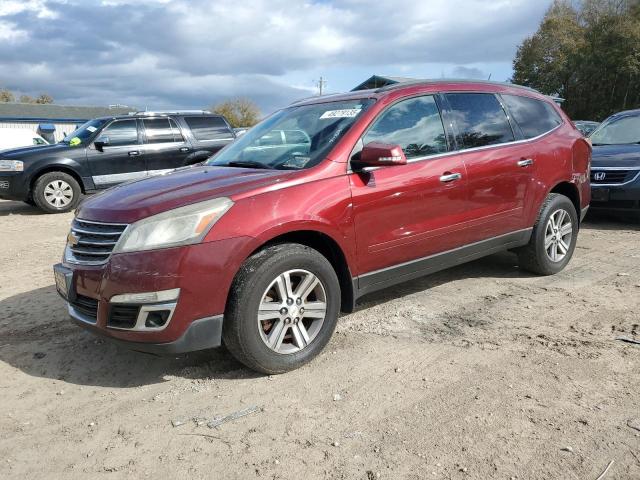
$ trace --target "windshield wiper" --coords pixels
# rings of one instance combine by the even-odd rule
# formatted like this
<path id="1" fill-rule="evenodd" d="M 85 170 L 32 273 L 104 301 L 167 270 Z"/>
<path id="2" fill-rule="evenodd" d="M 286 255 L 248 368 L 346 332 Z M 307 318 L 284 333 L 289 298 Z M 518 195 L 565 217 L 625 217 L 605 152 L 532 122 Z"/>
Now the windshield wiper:
<path id="1" fill-rule="evenodd" d="M 220 164 L 216 166 L 224 166 L 244 168 L 269 169 L 270 167 L 260 162 L 254 161 L 231 161 L 225 164 Z"/>

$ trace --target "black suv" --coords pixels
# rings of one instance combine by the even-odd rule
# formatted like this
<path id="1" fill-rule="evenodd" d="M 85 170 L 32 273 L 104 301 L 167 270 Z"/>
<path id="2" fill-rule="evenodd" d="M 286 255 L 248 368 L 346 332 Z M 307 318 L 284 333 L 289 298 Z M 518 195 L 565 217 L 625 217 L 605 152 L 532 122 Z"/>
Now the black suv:
<path id="1" fill-rule="evenodd" d="M 235 134 L 224 117 L 204 111 L 183 111 L 179 112 L 138 112 L 123 116 L 97 118 L 84 124 L 57 144 L 47 146 L 29 147 L 0 152 L 0 199 L 23 200 L 49 213 L 68 212 L 76 207 L 82 193 L 92 193 L 126 181 L 139 179 L 203 161 L 235 139 Z"/>

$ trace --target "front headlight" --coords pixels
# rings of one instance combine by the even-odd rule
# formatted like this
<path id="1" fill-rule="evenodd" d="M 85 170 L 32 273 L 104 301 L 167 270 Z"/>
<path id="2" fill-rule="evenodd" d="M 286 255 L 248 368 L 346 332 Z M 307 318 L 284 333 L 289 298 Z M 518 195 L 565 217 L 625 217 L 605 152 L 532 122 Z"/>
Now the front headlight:
<path id="1" fill-rule="evenodd" d="M 12 171 L 19 172 L 24 171 L 24 164 L 22 161 L 12 160 L 0 160 L 0 171 Z"/>
<path id="2" fill-rule="evenodd" d="M 204 238 L 211 228 L 233 205 L 233 201 L 225 197 L 215 199 L 181 207 L 146 218 L 134 223 L 127 228 L 112 252 L 117 253 L 146 250 L 198 243 Z"/>

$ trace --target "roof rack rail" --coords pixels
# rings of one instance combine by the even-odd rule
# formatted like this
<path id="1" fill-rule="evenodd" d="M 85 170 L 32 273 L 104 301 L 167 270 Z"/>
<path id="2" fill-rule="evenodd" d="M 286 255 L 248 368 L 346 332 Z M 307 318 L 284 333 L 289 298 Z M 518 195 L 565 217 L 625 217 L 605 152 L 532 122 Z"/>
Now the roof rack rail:
<path id="1" fill-rule="evenodd" d="M 211 114 L 211 112 L 207 110 L 165 110 L 161 111 L 142 111 L 130 112 L 129 115 L 134 116 L 142 116 L 146 115 L 151 116 L 158 116 L 167 115 L 174 114 L 172 115 L 189 114 Z"/>
<path id="2" fill-rule="evenodd" d="M 487 80 L 459 79 L 450 79 L 444 78 L 442 79 L 419 79 L 391 84 L 375 89 L 375 92 L 383 92 L 414 85 L 427 84 L 450 83 L 474 83 L 505 86 L 519 88 L 539 93 L 539 91 L 530 87 L 514 84 L 507 82 L 503 82 Z"/>

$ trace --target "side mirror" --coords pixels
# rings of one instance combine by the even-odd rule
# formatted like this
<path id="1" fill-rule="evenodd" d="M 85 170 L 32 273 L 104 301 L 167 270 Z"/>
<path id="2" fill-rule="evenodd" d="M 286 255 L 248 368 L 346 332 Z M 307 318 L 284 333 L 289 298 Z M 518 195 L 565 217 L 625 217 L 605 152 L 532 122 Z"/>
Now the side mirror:
<path id="1" fill-rule="evenodd" d="M 359 154 L 359 158 L 352 160 L 352 165 L 355 169 L 364 170 L 373 167 L 377 167 L 399 165 L 403 165 L 407 164 L 407 160 L 402 148 L 398 145 L 394 145 L 377 142 L 370 142 L 364 146 Z"/>
<path id="2" fill-rule="evenodd" d="M 96 149 L 97 150 L 102 152 L 104 147 L 109 145 L 110 142 L 109 137 L 103 136 L 100 137 L 94 141 L 94 145 Z"/>

